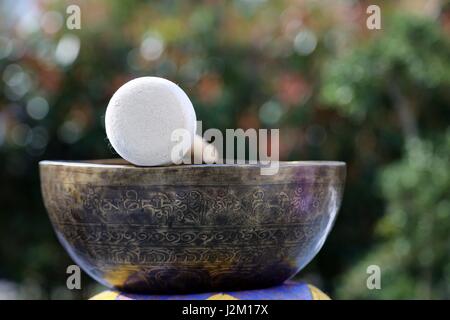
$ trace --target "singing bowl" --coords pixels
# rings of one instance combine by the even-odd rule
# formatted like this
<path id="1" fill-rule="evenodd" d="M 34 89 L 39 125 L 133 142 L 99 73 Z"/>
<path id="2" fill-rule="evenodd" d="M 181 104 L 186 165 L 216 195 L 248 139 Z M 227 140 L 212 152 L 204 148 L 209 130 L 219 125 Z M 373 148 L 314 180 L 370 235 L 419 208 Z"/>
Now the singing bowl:
<path id="1" fill-rule="evenodd" d="M 88 274 L 103 285 L 126 292 L 149 293 L 177 293 L 260 288 L 276 285 L 290 278 L 311 261 L 323 245 L 333 225 L 343 194 L 346 166 L 341 162 L 280 162 L 278 173 L 273 175 L 261 175 L 260 165 L 217 164 L 209 165 L 189 165 L 158 167 L 136 167 L 119 160 L 76 161 L 40 161 L 41 188 L 45 205 L 57 236 L 73 260 Z"/>

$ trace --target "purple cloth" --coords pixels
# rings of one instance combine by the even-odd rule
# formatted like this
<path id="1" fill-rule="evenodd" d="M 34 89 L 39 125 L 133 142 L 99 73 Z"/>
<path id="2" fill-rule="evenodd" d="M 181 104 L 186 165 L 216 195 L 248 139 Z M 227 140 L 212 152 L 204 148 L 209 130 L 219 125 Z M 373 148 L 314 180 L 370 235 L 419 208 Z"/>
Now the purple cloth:
<path id="1" fill-rule="evenodd" d="M 205 300 L 219 294 L 225 294 L 240 300 L 313 300 L 313 297 L 310 288 L 307 283 L 288 281 L 282 285 L 265 289 L 224 292 L 190 294 L 180 295 L 148 295 L 138 294 L 120 293 L 116 298 L 116 300 Z"/>

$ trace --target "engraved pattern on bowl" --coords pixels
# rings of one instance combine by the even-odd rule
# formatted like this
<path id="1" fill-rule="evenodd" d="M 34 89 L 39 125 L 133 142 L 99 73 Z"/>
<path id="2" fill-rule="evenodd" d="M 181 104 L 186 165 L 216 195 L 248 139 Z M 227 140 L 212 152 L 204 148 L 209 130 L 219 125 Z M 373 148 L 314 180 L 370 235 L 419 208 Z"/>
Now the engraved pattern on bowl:
<path id="1" fill-rule="evenodd" d="M 74 261 L 96 280 L 109 287 L 130 292 L 159 293 L 174 293 L 261 288 L 278 284 L 293 276 L 311 260 L 321 248 L 332 227 L 342 198 L 345 176 L 345 164 L 338 162 L 280 162 L 279 174 L 272 176 L 261 176 L 259 165 L 190 165 L 146 168 L 129 165 L 118 160 L 99 160 L 82 162 L 42 161 L 40 167 L 42 195 L 51 221 L 60 241 Z"/>

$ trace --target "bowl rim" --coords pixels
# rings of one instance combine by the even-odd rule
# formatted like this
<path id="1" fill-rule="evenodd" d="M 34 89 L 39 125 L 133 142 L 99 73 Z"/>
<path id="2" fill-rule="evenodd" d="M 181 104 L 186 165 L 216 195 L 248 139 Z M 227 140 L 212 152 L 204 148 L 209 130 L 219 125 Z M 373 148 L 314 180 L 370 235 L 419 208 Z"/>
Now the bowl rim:
<path id="1" fill-rule="evenodd" d="M 124 160 L 119 158 L 112 158 L 110 159 L 80 160 L 45 160 L 39 161 L 39 166 L 56 166 L 80 168 L 100 168 L 111 169 L 115 168 L 144 170 L 167 169 L 177 168 L 177 169 L 200 168 L 263 168 L 268 166 L 259 162 L 256 164 L 240 164 L 234 163 L 212 164 L 188 164 L 174 165 L 152 166 L 138 166 L 128 163 Z M 298 160 L 300 161 L 277 161 L 280 168 L 285 167 L 346 167 L 346 162 L 340 161 L 330 161 L 316 160 L 304 161 Z M 104 162 L 110 162 L 114 161 L 125 162 L 123 163 L 101 163 Z"/>

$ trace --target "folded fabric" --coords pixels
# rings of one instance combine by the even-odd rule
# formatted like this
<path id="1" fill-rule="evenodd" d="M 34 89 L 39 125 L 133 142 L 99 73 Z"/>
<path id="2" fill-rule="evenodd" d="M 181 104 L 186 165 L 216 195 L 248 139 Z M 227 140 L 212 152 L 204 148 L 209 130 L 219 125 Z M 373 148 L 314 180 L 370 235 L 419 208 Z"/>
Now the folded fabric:
<path id="1" fill-rule="evenodd" d="M 279 286 L 263 289 L 226 292 L 204 293 L 177 295 L 156 295 L 134 294 L 120 292 L 109 290 L 100 293 L 92 297 L 90 300 L 331 300 L 327 295 L 317 288 L 304 282 L 288 281 Z"/>

